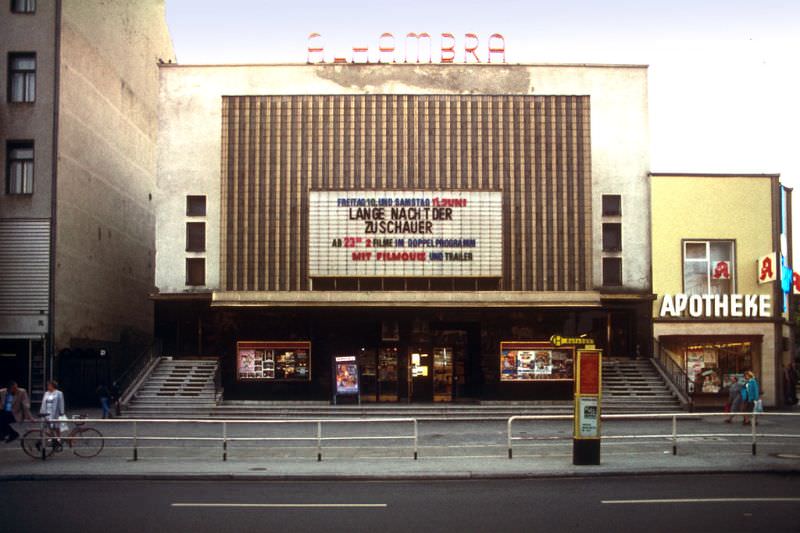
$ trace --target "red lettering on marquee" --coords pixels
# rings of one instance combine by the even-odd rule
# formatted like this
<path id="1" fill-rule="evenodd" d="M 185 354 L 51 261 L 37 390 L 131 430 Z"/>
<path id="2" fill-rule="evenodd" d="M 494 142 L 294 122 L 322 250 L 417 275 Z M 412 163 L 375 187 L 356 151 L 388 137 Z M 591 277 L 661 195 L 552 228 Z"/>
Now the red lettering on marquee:
<path id="1" fill-rule="evenodd" d="M 476 52 L 479 44 L 479 40 L 477 35 L 473 33 L 465 33 L 464 54 L 464 63 L 468 63 L 468 54 L 471 53 L 477 63 L 480 63 L 480 59 Z M 471 38 L 473 41 L 471 47 L 469 41 Z"/>
<path id="2" fill-rule="evenodd" d="M 456 41 L 454 35 L 450 33 L 441 33 L 441 52 L 440 59 L 441 63 L 453 63 L 456 55 L 455 48 Z M 449 39 L 449 45 L 445 46 L 445 39 Z"/>
<path id="3" fill-rule="evenodd" d="M 426 32 L 409 32 L 406 36 L 403 62 L 407 63 L 412 62 L 420 63 L 425 62 L 423 43 L 427 41 L 427 63 L 433 63 L 433 55 L 432 36 Z M 397 62 L 396 55 L 395 36 L 389 32 L 383 32 L 378 39 L 378 63 L 393 63 Z M 325 49 L 321 33 L 313 32 L 308 35 L 307 42 L 307 63 L 325 63 Z M 439 62 L 445 64 L 455 63 L 457 42 L 453 33 L 443 32 L 440 36 Z M 482 63 L 478 50 L 480 43 L 478 35 L 474 33 L 465 33 L 464 38 L 464 63 Z M 491 63 L 493 58 L 499 57 L 502 63 L 506 62 L 504 36 L 498 33 L 489 35 L 486 62 Z M 352 54 L 349 60 L 343 55 L 327 56 L 335 63 L 370 63 L 369 46 L 360 45 L 351 47 Z M 413 53 L 409 47 L 416 45 L 416 49 Z"/>
<path id="4" fill-rule="evenodd" d="M 763 260 L 760 274 L 759 279 L 763 281 L 764 280 L 771 279 L 774 275 L 772 261 L 771 257 L 767 257 Z"/>
<path id="5" fill-rule="evenodd" d="M 494 33 L 489 37 L 488 52 L 488 63 L 491 63 L 492 58 L 492 54 L 502 54 L 502 63 L 506 63 L 505 54 L 505 41 L 504 36 L 498 33 Z"/>
<path id="6" fill-rule="evenodd" d="M 319 62 L 324 63 L 324 47 L 322 43 L 322 36 L 318 33 L 314 32 L 314 33 L 309 34 L 308 38 L 307 57 L 307 62 L 312 63 Z M 312 54 L 319 54 L 319 59 L 316 61 L 312 61 Z M 312 45 L 312 41 L 318 41 L 320 43 Z"/>
<path id="7" fill-rule="evenodd" d="M 796 294 L 800 294 L 800 273 L 796 272 L 793 272 L 792 279 L 793 289 L 793 293 Z"/>
<path id="8" fill-rule="evenodd" d="M 394 55 L 395 49 L 395 39 L 392 33 L 385 32 L 379 37 L 378 46 L 379 52 L 379 56 L 378 63 L 382 62 L 384 54 L 390 54 L 390 61 L 388 62 L 394 63 L 395 61 Z M 390 44 L 386 44 L 386 39 L 391 39 Z"/>
<path id="9" fill-rule="evenodd" d="M 420 43 L 422 39 L 427 39 L 428 47 L 428 62 L 432 63 L 432 47 L 431 38 L 429 34 L 425 32 L 419 33 L 410 32 L 406 35 L 405 50 L 405 58 L 404 62 L 408 63 L 409 54 L 408 45 L 409 39 L 416 39 L 416 63 L 420 63 L 420 49 L 421 45 Z"/>

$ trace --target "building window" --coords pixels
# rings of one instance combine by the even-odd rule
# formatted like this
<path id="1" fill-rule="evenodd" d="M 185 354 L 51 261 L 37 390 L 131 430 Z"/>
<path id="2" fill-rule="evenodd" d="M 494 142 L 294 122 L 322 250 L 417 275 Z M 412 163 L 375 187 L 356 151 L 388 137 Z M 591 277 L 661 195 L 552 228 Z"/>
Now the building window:
<path id="1" fill-rule="evenodd" d="M 206 196 L 187 196 L 186 213 L 187 216 L 206 216 Z"/>
<path id="2" fill-rule="evenodd" d="M 34 102 L 36 90 L 36 55 L 33 53 L 9 53 L 8 96 L 10 102 Z"/>
<path id="3" fill-rule="evenodd" d="M 36 0 L 11 0 L 11 11 L 14 13 L 35 13 L 36 7 Z"/>
<path id="4" fill-rule="evenodd" d="M 622 286 L 622 259 L 620 258 L 607 257 L 602 259 L 602 266 L 603 286 Z"/>
<path id="5" fill-rule="evenodd" d="M 201 286 L 205 285 L 205 259 L 201 258 L 186 258 L 186 286 Z"/>
<path id="6" fill-rule="evenodd" d="M 730 240 L 721 240 L 717 241 L 683 241 L 683 265 L 684 293 L 691 295 L 718 294 L 731 294 L 734 290 L 734 242 Z"/>
<path id="7" fill-rule="evenodd" d="M 617 252 L 622 250 L 621 225 L 620 223 L 602 223 L 602 239 L 603 251 L 608 251 Z"/>
<path id="8" fill-rule="evenodd" d="M 8 143 L 6 148 L 7 160 L 6 171 L 7 175 L 6 192 L 9 194 L 33 194 L 34 154 L 33 141 L 17 141 Z"/>
<path id="9" fill-rule="evenodd" d="M 621 195 L 602 195 L 602 216 L 621 216 Z"/>
<path id="10" fill-rule="evenodd" d="M 201 252 L 205 251 L 205 222 L 189 222 L 186 226 L 186 251 L 197 252 Z"/>

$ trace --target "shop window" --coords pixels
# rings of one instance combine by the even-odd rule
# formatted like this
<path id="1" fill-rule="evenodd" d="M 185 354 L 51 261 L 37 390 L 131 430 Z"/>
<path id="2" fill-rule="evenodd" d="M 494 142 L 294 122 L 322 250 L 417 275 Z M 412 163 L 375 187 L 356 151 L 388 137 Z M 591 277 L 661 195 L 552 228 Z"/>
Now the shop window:
<path id="1" fill-rule="evenodd" d="M 10 53 L 8 57 L 8 98 L 9 102 L 22 103 L 35 101 L 36 85 L 36 53 Z"/>
<path id="2" fill-rule="evenodd" d="M 186 251 L 199 252 L 205 251 L 206 245 L 205 241 L 206 237 L 205 230 L 205 222 L 190 222 L 186 224 Z"/>
<path id="3" fill-rule="evenodd" d="M 205 286 L 205 259 L 201 258 L 186 258 L 186 286 Z"/>
<path id="4" fill-rule="evenodd" d="M 32 141 L 14 141 L 7 143 L 6 149 L 7 158 L 6 171 L 7 176 L 6 185 L 6 192 L 9 194 L 33 194 L 34 154 L 34 146 Z"/>
<path id="5" fill-rule="evenodd" d="M 621 224 L 617 223 L 602 223 L 602 239 L 603 251 L 609 251 L 616 252 L 622 250 Z"/>
<path id="6" fill-rule="evenodd" d="M 187 216 L 206 216 L 206 196 L 191 196 L 187 196 L 186 213 Z"/>
<path id="7" fill-rule="evenodd" d="M 35 13 L 36 9 L 36 0 L 11 0 L 11 10 L 13 13 L 24 14 L 30 14 Z"/>
<path id="8" fill-rule="evenodd" d="M 694 396 L 706 394 L 727 396 L 728 390 L 734 379 L 743 382 L 744 372 L 758 367 L 759 361 L 760 343 L 737 339 L 698 342 L 682 339 L 666 341 L 663 345 L 673 359 L 684 368 L 689 380 L 689 392 Z"/>
<path id="9" fill-rule="evenodd" d="M 720 240 L 718 241 L 684 241 L 683 246 L 684 293 L 691 295 L 716 294 L 729 294 L 734 292 L 734 270 L 735 266 L 734 255 L 734 242 L 730 240 Z"/>
<path id="10" fill-rule="evenodd" d="M 602 196 L 602 216 L 621 216 L 621 195 L 612 195 L 608 194 Z"/>
<path id="11" fill-rule="evenodd" d="M 602 258 L 602 268 L 603 286 L 622 286 L 622 258 Z"/>

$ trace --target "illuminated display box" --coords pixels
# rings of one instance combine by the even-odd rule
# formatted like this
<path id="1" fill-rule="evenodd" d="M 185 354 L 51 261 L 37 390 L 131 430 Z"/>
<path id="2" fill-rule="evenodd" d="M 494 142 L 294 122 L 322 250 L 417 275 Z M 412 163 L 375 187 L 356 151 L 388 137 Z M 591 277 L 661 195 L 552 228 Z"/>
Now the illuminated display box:
<path id="1" fill-rule="evenodd" d="M 574 361 L 574 347 L 558 347 L 548 342 L 502 342 L 500 346 L 500 369 L 501 381 L 565 381 L 574 379 L 573 367 Z"/>
<path id="2" fill-rule="evenodd" d="M 257 341 L 243 341 L 237 343 L 237 379 L 241 381 L 310 381 L 310 354 L 311 346 L 310 342 L 279 342 Z"/>

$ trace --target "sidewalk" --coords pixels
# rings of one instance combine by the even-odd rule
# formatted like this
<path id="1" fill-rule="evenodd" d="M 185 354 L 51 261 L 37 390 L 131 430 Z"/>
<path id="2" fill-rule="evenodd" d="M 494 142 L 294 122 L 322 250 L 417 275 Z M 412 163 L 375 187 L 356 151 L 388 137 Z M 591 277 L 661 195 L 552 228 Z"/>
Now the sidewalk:
<path id="1" fill-rule="evenodd" d="M 17 443 L 0 445 L 0 481 L 26 479 L 240 479 L 263 480 L 366 480 L 511 478 L 698 473 L 759 472 L 800 473 L 800 438 L 759 438 L 757 456 L 751 455 L 750 428 L 698 416 L 697 420 L 680 421 L 679 432 L 690 435 L 679 440 L 678 454 L 673 457 L 671 440 L 662 438 L 603 441 L 600 466 L 572 466 L 571 421 L 556 421 L 515 424 L 514 435 L 532 439 L 514 442 L 514 460 L 507 459 L 506 423 L 496 421 L 478 422 L 421 422 L 419 426 L 419 459 L 415 461 L 410 441 L 392 438 L 379 441 L 331 441 L 324 443 L 321 463 L 316 460 L 316 443 L 307 441 L 229 441 L 225 462 L 221 441 L 139 441 L 138 462 L 134 460 L 130 441 L 108 439 L 101 455 L 88 460 L 74 456 L 68 448 L 43 462 L 25 456 Z M 604 422 L 604 435 L 660 435 L 669 432 L 669 423 L 648 421 Z M 149 428 L 146 435 L 218 436 L 217 430 L 182 423 Z M 777 418 L 759 423 L 758 433 L 800 435 L 799 419 Z M 238 436 L 301 436 L 303 432 L 289 434 L 284 426 L 251 426 L 239 428 Z M 409 430 L 392 424 L 374 424 L 373 434 L 404 436 Z M 97 425 L 106 437 L 129 434 L 127 424 Z M 361 434 L 365 426 L 326 428 L 326 436 Z"/>

